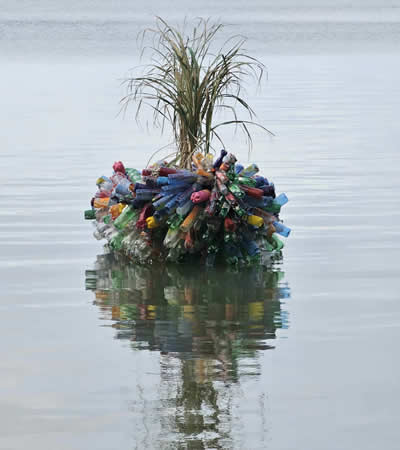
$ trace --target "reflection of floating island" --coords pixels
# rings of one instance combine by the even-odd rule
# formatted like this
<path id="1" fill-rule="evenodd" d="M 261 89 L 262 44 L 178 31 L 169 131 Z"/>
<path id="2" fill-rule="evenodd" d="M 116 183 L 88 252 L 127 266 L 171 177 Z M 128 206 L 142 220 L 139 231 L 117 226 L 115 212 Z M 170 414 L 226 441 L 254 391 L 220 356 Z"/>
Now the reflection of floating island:
<path id="1" fill-rule="evenodd" d="M 117 339 L 129 340 L 134 349 L 159 351 L 173 355 L 181 359 L 199 358 L 223 364 L 227 372 L 226 376 L 235 378 L 238 359 L 255 357 L 256 352 L 274 348 L 272 342 L 276 337 L 276 331 L 288 327 L 287 311 L 281 308 L 284 301 L 291 296 L 289 287 L 283 280 L 284 274 L 276 269 L 272 271 L 259 266 L 244 269 L 238 277 L 235 269 L 219 267 L 214 270 L 190 265 L 162 264 L 144 265 L 130 264 L 121 254 L 111 253 L 98 256 L 94 269 L 86 272 L 86 286 L 95 293 L 95 304 L 100 308 L 102 319 L 112 320 Z M 221 376 L 221 368 L 217 371 Z"/>
<path id="2" fill-rule="evenodd" d="M 180 169 L 164 162 L 158 163 L 140 172 L 134 169 L 125 169 L 121 162 L 113 164 L 114 173 L 110 178 L 103 176 L 97 180 L 98 191 L 92 201 L 92 209 L 85 213 L 86 219 L 95 219 L 96 230 L 94 234 L 97 239 L 106 238 L 110 248 L 119 251 L 138 262 L 152 262 L 157 260 L 182 261 L 193 258 L 199 258 L 211 266 L 218 260 L 239 266 L 257 263 L 267 264 L 284 246 L 277 234 L 287 237 L 291 231 L 279 219 L 280 209 L 288 200 L 284 193 L 276 197 L 274 184 L 258 174 L 258 168 L 254 163 L 246 168 L 237 163 L 235 156 L 223 150 L 215 162 L 210 154 L 196 153 L 193 157 L 192 170 Z"/>

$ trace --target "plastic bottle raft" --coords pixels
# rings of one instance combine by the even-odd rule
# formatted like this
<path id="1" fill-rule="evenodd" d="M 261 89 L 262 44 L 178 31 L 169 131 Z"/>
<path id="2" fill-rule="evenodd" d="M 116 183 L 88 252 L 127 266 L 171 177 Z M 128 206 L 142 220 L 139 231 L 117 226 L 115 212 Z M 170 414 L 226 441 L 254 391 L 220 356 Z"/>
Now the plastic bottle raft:
<path id="1" fill-rule="evenodd" d="M 235 265 L 266 264 L 285 246 L 278 236 L 288 237 L 291 231 L 279 218 L 281 207 L 289 201 L 284 192 L 276 197 L 274 184 L 258 174 L 259 168 L 254 163 L 246 168 L 239 164 L 234 155 L 223 150 L 214 162 L 212 155 L 194 154 L 192 170 L 176 168 L 165 162 L 159 162 L 141 172 L 135 169 L 125 168 L 121 161 L 113 164 L 114 173 L 111 177 L 101 176 L 97 181 L 98 190 L 92 200 L 90 210 L 85 211 L 85 219 L 95 220 L 95 239 L 107 239 L 110 250 L 123 252 L 129 258 L 140 263 L 150 263 L 154 261 L 169 261 L 178 262 L 195 259 L 211 266 L 217 261 Z"/>

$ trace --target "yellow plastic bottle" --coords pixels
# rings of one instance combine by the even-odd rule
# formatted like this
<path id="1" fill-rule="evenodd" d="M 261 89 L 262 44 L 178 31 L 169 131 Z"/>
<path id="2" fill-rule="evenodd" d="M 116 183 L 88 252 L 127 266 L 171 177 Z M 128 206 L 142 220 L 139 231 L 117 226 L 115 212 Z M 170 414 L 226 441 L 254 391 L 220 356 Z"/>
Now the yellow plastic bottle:
<path id="1" fill-rule="evenodd" d="M 155 216 L 151 216 L 146 219 L 147 228 L 149 229 L 153 229 L 159 226 L 159 222 L 153 217 Z"/>
<path id="2" fill-rule="evenodd" d="M 263 217 L 262 219 L 261 217 L 254 215 L 249 215 L 247 218 L 247 222 L 251 225 L 257 227 L 261 227 L 264 223 Z"/>

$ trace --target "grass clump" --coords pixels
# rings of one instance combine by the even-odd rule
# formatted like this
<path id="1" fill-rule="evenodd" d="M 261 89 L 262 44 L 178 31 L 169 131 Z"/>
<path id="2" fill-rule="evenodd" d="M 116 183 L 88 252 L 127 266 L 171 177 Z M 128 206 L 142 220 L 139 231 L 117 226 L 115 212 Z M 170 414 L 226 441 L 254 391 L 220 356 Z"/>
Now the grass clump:
<path id="1" fill-rule="evenodd" d="M 254 77 L 259 84 L 264 72 L 264 66 L 261 62 L 245 53 L 243 46 L 246 40 L 238 35 L 229 39 L 215 52 L 213 48 L 216 42 L 216 37 L 222 28 L 222 24 L 211 24 L 209 20 L 199 19 L 189 36 L 168 24 L 164 19 L 157 18 L 155 28 L 146 29 L 143 34 L 152 34 L 152 45 L 143 49 L 152 51 L 151 63 L 146 66 L 144 74 L 126 79 L 127 94 L 121 101 L 125 109 L 131 101 L 137 103 L 136 116 L 137 120 L 144 105 L 149 106 L 153 111 L 154 126 L 161 126 L 163 131 L 167 124 L 171 125 L 176 147 L 173 163 L 183 168 L 190 168 L 192 156 L 197 150 L 205 154 L 213 150 L 212 143 L 214 138 L 224 146 L 219 130 L 221 126 L 232 125 L 240 127 L 247 137 L 250 149 L 253 141 L 248 126 L 256 125 L 271 133 L 264 127 L 254 122 L 254 111 L 242 96 L 242 81 L 249 76 Z M 223 109 L 230 114 L 229 120 L 215 123 L 216 111 Z M 246 114 L 247 120 L 241 119 L 238 115 L 238 108 Z"/>

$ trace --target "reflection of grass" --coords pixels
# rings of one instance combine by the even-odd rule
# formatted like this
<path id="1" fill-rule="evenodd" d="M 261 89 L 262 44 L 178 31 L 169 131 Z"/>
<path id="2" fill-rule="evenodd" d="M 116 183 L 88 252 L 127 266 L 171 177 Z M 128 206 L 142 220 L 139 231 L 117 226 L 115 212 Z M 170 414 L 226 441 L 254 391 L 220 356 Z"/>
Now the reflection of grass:
<path id="1" fill-rule="evenodd" d="M 229 40 L 214 54 L 211 49 L 217 34 L 222 29 L 222 24 L 210 24 L 209 21 L 200 19 L 190 35 L 185 35 L 158 17 L 155 28 L 144 31 L 153 35 L 152 60 L 144 75 L 126 79 L 127 95 L 121 100 L 125 108 L 132 101 L 137 102 L 137 119 L 143 105 L 149 106 L 154 112 L 154 124 L 164 128 L 167 123 L 171 126 L 177 148 L 175 162 L 182 167 L 190 168 L 191 158 L 195 151 L 199 150 L 206 154 L 210 151 L 212 138 L 216 138 L 222 143 L 218 128 L 224 125 L 232 124 L 241 127 L 251 146 L 251 136 L 247 125 L 259 125 L 252 121 L 254 113 L 252 109 L 242 96 L 242 79 L 249 75 L 254 75 L 259 81 L 262 76 L 264 67 L 258 60 L 246 54 L 243 49 L 244 39 L 238 36 Z M 223 110 L 231 114 L 230 120 L 218 123 L 214 123 L 214 116 L 218 109 Z M 250 120 L 240 119 L 237 114 L 238 106 L 248 115 Z"/>

